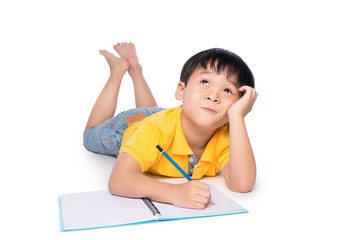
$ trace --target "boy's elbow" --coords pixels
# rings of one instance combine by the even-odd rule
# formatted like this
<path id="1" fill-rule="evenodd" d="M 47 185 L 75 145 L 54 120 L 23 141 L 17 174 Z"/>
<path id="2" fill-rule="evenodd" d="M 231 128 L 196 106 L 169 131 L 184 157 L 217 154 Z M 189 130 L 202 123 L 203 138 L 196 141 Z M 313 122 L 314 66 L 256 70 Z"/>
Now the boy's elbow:
<path id="1" fill-rule="evenodd" d="M 126 179 L 127 176 L 123 176 L 122 174 L 116 175 L 114 175 L 112 174 L 109 179 L 108 184 L 108 188 L 109 192 L 113 195 L 120 196 L 127 196 L 132 189 L 131 185 Z"/>
<path id="2" fill-rule="evenodd" d="M 252 187 L 235 186 L 234 186 L 229 186 L 230 189 L 235 192 L 242 193 L 247 193 L 251 191 L 252 189 Z"/>
<path id="3" fill-rule="evenodd" d="M 109 192 L 113 195 L 117 195 L 116 192 L 116 188 L 114 182 L 110 179 L 108 183 L 108 188 Z"/>
<path id="4" fill-rule="evenodd" d="M 231 182 L 227 184 L 230 190 L 235 191 L 233 192 L 243 193 L 247 193 L 251 191 L 253 189 L 254 183 L 250 182 L 252 183 L 244 183 L 242 182 L 234 183 Z"/>
<path id="5" fill-rule="evenodd" d="M 108 189 L 109 191 L 112 195 L 121 196 L 122 194 L 120 190 L 121 189 L 123 188 L 119 185 L 121 185 L 121 181 L 118 179 L 111 177 L 110 178 L 108 184 Z"/>

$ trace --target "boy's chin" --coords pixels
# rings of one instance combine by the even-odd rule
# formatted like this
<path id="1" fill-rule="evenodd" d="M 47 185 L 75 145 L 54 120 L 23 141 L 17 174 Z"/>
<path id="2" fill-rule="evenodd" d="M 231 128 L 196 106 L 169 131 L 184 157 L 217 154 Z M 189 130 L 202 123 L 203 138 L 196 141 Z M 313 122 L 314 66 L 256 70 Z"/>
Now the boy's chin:
<path id="1" fill-rule="evenodd" d="M 223 121 L 225 122 L 219 122 L 213 123 L 209 122 L 201 123 L 201 125 L 199 125 L 203 128 L 211 130 L 215 130 L 227 124 L 227 121 Z"/>

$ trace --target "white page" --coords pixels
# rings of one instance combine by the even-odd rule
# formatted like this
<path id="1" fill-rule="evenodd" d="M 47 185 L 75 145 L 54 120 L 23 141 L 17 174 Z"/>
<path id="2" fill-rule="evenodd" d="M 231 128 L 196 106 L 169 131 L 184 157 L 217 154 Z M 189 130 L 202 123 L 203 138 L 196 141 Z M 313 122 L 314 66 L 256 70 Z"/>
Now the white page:
<path id="1" fill-rule="evenodd" d="M 88 192 L 69 194 L 60 196 L 63 224 L 64 230 L 68 230 L 83 229 L 105 227 L 121 225 L 156 220 L 158 216 L 154 216 L 142 199 L 136 199 L 119 197 L 111 195 L 108 191 L 96 191 L 94 192 Z"/>
<path id="2" fill-rule="evenodd" d="M 211 186 L 212 199 L 215 204 L 216 205 L 208 204 L 206 208 L 202 210 L 190 209 L 176 207 L 172 205 L 163 203 L 153 202 L 161 214 L 161 216 L 159 216 L 160 220 L 165 220 L 187 218 L 196 217 L 211 216 L 222 215 L 226 214 L 239 213 L 244 213 L 248 211 L 215 188 L 215 187 Z"/>

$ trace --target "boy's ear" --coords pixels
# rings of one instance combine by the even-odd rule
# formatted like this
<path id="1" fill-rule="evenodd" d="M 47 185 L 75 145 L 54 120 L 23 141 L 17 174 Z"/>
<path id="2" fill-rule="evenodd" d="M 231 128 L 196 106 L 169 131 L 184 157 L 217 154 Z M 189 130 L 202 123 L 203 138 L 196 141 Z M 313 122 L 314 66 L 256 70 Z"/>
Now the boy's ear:
<path id="1" fill-rule="evenodd" d="M 183 98 L 185 87 L 185 83 L 180 81 L 178 84 L 175 94 L 176 101 L 177 100 L 182 100 Z"/>

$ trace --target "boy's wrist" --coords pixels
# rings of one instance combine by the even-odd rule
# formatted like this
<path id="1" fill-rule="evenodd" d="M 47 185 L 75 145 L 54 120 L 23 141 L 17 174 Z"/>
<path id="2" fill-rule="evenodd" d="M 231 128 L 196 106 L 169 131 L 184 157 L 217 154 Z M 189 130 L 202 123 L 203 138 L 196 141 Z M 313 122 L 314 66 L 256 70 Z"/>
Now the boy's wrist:
<path id="1" fill-rule="evenodd" d="M 178 190 L 177 189 L 177 184 L 167 183 L 162 183 L 162 184 L 164 187 L 159 195 L 157 195 L 159 201 L 167 203 L 172 204 L 174 205 L 176 202 L 176 194 Z"/>
<path id="2" fill-rule="evenodd" d="M 169 197 L 169 202 L 174 205 L 176 205 L 178 200 L 178 196 L 180 184 L 171 184 L 170 189 L 169 187 L 169 192 L 167 193 Z"/>
<path id="3" fill-rule="evenodd" d="M 240 121 L 244 121 L 244 117 L 241 114 L 233 112 L 228 112 L 227 116 L 228 116 L 229 121 L 230 125 L 233 121 L 235 123 Z"/>

